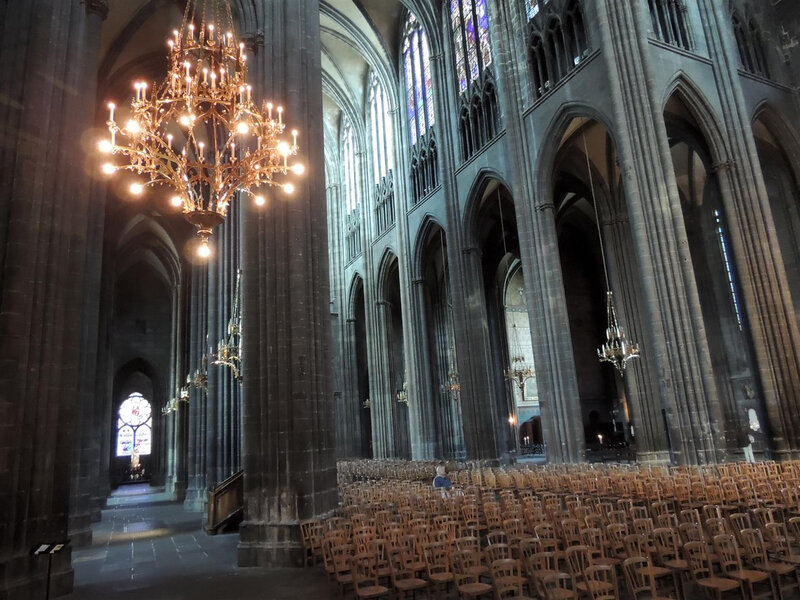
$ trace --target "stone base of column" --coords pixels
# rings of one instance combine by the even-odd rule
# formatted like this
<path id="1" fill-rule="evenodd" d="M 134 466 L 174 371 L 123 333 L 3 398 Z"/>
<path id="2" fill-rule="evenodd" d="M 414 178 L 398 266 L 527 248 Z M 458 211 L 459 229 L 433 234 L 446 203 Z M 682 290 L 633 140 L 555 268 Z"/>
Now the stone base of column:
<path id="1" fill-rule="evenodd" d="M 784 461 L 795 460 L 800 457 L 800 449 L 784 449 L 779 451 L 772 451 L 771 453 L 772 459 L 779 462 Z M 767 457 L 762 455 L 762 459 L 766 459 Z"/>
<path id="2" fill-rule="evenodd" d="M 92 515 L 90 511 L 79 515 L 75 515 L 70 518 L 69 529 L 69 535 L 70 543 L 73 548 L 85 547 L 91 545 L 92 539 L 92 531 L 91 527 L 92 519 Z"/>
<path id="3" fill-rule="evenodd" d="M 239 526 L 240 540 L 238 547 L 238 565 L 242 567 L 304 567 L 304 554 L 299 523 L 286 524 L 246 521 Z"/>
<path id="4" fill-rule="evenodd" d="M 671 456 L 669 450 L 663 450 L 659 451 L 645 451 L 636 453 L 636 460 L 638 464 L 652 465 L 654 466 L 671 464 Z"/>
<path id="5" fill-rule="evenodd" d="M 185 510 L 193 512 L 202 512 L 206 510 L 207 506 L 207 496 L 205 490 L 194 488 L 185 490 L 183 504 Z"/>
<path id="6" fill-rule="evenodd" d="M 166 491 L 171 494 L 174 498 L 176 502 L 185 502 L 187 494 L 187 487 L 186 483 L 180 482 L 175 483 L 171 483 L 166 487 Z"/>
<path id="7" fill-rule="evenodd" d="M 44 555 L 35 556 L 30 554 L 12 557 L 0 563 L 0 600 L 29 600 L 33 598 L 44 598 L 46 594 L 48 566 L 48 557 Z M 53 555 L 50 582 L 50 598 L 66 595 L 72 591 L 73 587 L 74 574 L 71 564 L 71 552 L 69 548 Z"/>

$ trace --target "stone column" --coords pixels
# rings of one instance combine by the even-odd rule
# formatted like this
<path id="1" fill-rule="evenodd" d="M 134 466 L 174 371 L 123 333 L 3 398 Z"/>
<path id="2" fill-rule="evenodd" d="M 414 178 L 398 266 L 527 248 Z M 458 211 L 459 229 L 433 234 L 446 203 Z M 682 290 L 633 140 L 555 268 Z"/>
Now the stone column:
<path id="1" fill-rule="evenodd" d="M 719 460 L 725 456 L 718 441 L 724 433 L 718 428 L 723 422 L 712 371 L 708 345 L 702 334 L 703 322 L 670 154 L 663 116 L 648 76 L 646 27 L 642 21 L 644 8 L 630 4 L 606 0 L 597 10 L 608 72 L 618 134 L 618 150 L 628 203 L 628 210 L 642 282 L 645 315 L 652 332 L 652 346 L 644 350 L 652 353 L 660 374 L 659 388 L 669 426 L 675 460 L 681 463 L 705 463 Z"/>
<path id="2" fill-rule="evenodd" d="M 373 447 L 373 458 L 392 458 L 397 456 L 395 440 L 395 400 L 393 390 L 393 384 L 395 377 L 392 359 L 392 351 L 389 332 L 392 326 L 392 307 L 390 303 L 384 300 L 376 301 L 374 335 L 369 336 L 376 355 L 375 359 L 376 367 L 371 373 L 371 388 Z"/>
<path id="3" fill-rule="evenodd" d="M 81 138 L 93 122 L 95 73 L 103 4 L 93 1 L 89 11 L 83 3 L 51 0 L 33 0 L 2 8 L 3 33 L 0 39 L 0 68 L 4 100 L 0 105 L 0 302 L 0 580 L 0 599 L 43 597 L 48 560 L 30 555 L 35 544 L 66 541 L 75 444 L 86 455 L 85 422 L 75 434 L 81 370 L 80 351 L 93 333 L 82 334 L 83 322 L 94 316 L 83 310 L 88 253 L 87 233 L 90 228 L 90 190 Z M 71 551 L 69 546 L 53 558 L 51 595 L 66 594 L 72 587 Z M 79 513 L 83 522 L 89 496 L 83 492 L 89 482 L 81 478 Z"/>
<path id="4" fill-rule="evenodd" d="M 191 385 L 188 407 L 188 429 L 187 488 L 184 505 L 188 510 L 199 511 L 204 509 L 206 501 L 206 464 L 207 398 L 206 390 Z M 208 275 L 208 265 L 196 265 L 191 268 L 189 320 L 189 349 L 188 374 L 191 376 L 207 367 L 207 360 L 204 366 L 203 355 L 208 351 L 207 334 Z"/>
<path id="5" fill-rule="evenodd" d="M 286 109 L 284 115 L 289 127 L 299 129 L 300 160 L 308 166 L 307 174 L 297 181 L 296 192 L 288 198 L 277 188 L 262 212 L 245 207 L 242 264 L 244 343 L 243 451 L 245 514 L 240 530 L 239 559 L 240 566 L 301 565 L 303 552 L 298 522 L 331 511 L 337 504 L 330 370 L 330 319 L 323 144 L 319 0 L 265 1 L 257 4 L 258 22 L 249 25 L 265 28 L 265 44 L 254 57 L 251 75 L 257 97 L 266 98 L 265 92 Z"/>
<path id="6" fill-rule="evenodd" d="M 436 422 L 433 407 L 438 390 L 432 389 L 433 379 L 430 356 L 431 352 L 427 334 L 430 315 L 427 314 L 425 296 L 426 292 L 424 279 L 414 279 L 412 288 L 411 313 L 415 316 L 411 322 L 412 333 L 409 345 L 413 345 L 412 360 L 409 371 L 408 410 L 412 460 L 429 460 L 442 456 L 442 450 L 437 444 Z"/>

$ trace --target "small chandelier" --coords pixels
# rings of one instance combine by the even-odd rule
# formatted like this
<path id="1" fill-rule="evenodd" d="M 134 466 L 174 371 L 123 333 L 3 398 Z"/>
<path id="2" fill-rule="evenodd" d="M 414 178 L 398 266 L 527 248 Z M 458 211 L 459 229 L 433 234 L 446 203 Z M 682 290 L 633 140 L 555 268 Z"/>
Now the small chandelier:
<path id="1" fill-rule="evenodd" d="M 625 333 L 623 329 L 619 324 L 617 320 L 613 299 L 613 291 L 607 290 L 607 314 L 608 326 L 606 330 L 606 340 L 597 351 L 598 357 L 601 362 L 609 362 L 619 370 L 620 375 L 624 375 L 625 368 L 628 361 L 634 358 L 639 358 L 640 354 L 640 350 L 638 344 L 627 341 Z"/>
<path id="2" fill-rule="evenodd" d="M 397 402 L 403 404 L 408 404 L 408 387 L 407 382 L 404 381 L 401 390 L 397 391 L 396 398 Z"/>
<path id="3" fill-rule="evenodd" d="M 238 381 L 242 381 L 241 364 L 241 336 L 242 326 L 240 300 L 240 292 L 241 272 L 238 271 L 233 302 L 233 308 L 231 316 L 228 323 L 228 332 L 226 338 L 219 340 L 216 352 L 211 355 L 212 361 L 212 365 L 229 367 L 232 371 L 235 379 Z"/>
<path id="4" fill-rule="evenodd" d="M 530 378 L 535 377 L 535 371 L 534 366 L 526 362 L 525 357 L 522 353 L 519 341 L 516 323 L 512 324 L 512 354 L 509 368 L 504 371 L 504 377 L 517 385 L 520 390 L 524 392 L 525 382 Z"/>
<path id="5" fill-rule="evenodd" d="M 626 365 L 629 360 L 640 357 L 640 350 L 638 344 L 626 340 L 624 331 L 618 322 L 613 297 L 613 293 L 610 286 L 601 230 L 593 181 L 587 146 L 584 132 L 582 136 L 585 155 L 595 217 L 606 286 L 606 297 L 607 317 L 606 340 L 597 351 L 600 362 L 609 362 L 617 369 L 621 376 L 624 376 Z"/>
<path id="6" fill-rule="evenodd" d="M 163 83 L 151 87 L 144 81 L 134 82 L 135 91 L 128 120 L 121 127 L 115 120 L 115 104 L 109 103 L 110 117 L 107 123 L 110 136 L 99 141 L 100 152 L 125 159 L 120 163 L 109 160 L 101 168 L 109 176 L 120 170 L 127 170 L 142 176 L 128 186 L 132 195 L 141 195 L 146 187 L 164 186 L 172 190 L 171 202 L 195 228 L 199 241 L 198 254 L 205 259 L 211 252 L 208 241 L 214 227 L 223 222 L 237 191 L 251 196 L 259 207 L 266 203 L 263 187 L 280 186 L 287 195 L 294 191 L 294 184 L 281 178 L 290 172 L 300 176 L 306 170 L 302 163 L 289 161 L 289 157 L 297 154 L 297 130 L 292 130 L 290 140 L 284 136 L 283 108 L 266 102 L 259 108 L 252 98 L 252 87 L 247 82 L 245 45 L 237 42 L 231 31 L 221 32 L 212 24 L 202 25 L 197 32 L 188 10 L 204 0 L 189 0 L 181 27 L 168 42 L 170 68 Z M 232 19 L 228 5 L 228 24 L 232 30 Z"/>

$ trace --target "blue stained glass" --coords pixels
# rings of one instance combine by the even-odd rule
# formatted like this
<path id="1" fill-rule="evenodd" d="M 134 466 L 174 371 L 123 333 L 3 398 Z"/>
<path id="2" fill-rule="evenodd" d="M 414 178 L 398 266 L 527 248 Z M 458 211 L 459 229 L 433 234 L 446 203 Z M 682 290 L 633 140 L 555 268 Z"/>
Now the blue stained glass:
<path id="1" fill-rule="evenodd" d="M 484 69 L 492 63 L 490 38 L 489 37 L 489 20 L 485 0 L 476 0 L 475 4 L 477 16 L 482 61 Z"/>
<path id="2" fill-rule="evenodd" d="M 430 62 L 429 48 L 426 35 L 424 31 L 421 32 L 424 70 L 426 88 L 425 88 L 427 100 L 427 127 L 429 128 L 433 126 L 435 121 L 434 115 L 433 91 Z"/>
<path id="3" fill-rule="evenodd" d="M 527 16 L 529 20 L 536 16 L 539 11 L 539 5 L 538 0 L 528 0 L 526 3 L 526 8 Z"/>
<path id="4" fill-rule="evenodd" d="M 424 96 L 425 88 L 423 82 L 423 58 L 422 54 L 419 50 L 421 41 L 420 38 L 420 32 L 415 31 L 412 38 L 412 47 L 414 50 L 414 81 L 415 101 L 417 109 L 417 117 L 420 136 L 426 132 L 425 114 L 424 107 Z"/>
<path id="5" fill-rule="evenodd" d="M 474 21 L 470 15 L 468 20 L 465 16 L 466 29 L 467 51 L 469 60 L 470 72 L 470 80 L 476 80 L 479 74 L 477 51 L 476 34 Z"/>
<path id="6" fill-rule="evenodd" d="M 417 138 L 416 119 L 416 109 L 413 86 L 413 73 L 411 55 L 411 51 L 409 47 L 405 52 L 405 69 L 406 91 L 407 110 L 408 114 L 408 123 L 412 147 L 416 142 Z"/>
<path id="7" fill-rule="evenodd" d="M 451 0 L 451 18 L 455 50 L 456 66 L 459 83 L 459 92 L 465 91 L 468 85 L 466 71 L 464 52 L 464 42 L 463 31 L 461 25 L 461 21 L 459 0 Z"/>

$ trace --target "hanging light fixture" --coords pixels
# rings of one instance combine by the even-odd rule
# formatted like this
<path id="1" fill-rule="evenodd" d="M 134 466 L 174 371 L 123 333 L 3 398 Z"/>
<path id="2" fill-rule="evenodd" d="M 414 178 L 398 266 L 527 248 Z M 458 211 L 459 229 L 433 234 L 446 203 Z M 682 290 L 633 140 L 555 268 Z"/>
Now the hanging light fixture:
<path id="1" fill-rule="evenodd" d="M 229 367 L 232 371 L 235 379 L 238 381 L 242 381 L 241 362 L 241 340 L 242 322 L 241 317 L 240 294 L 241 271 L 237 271 L 237 276 L 234 296 L 232 313 L 228 323 L 227 337 L 219 340 L 216 352 L 211 355 L 212 361 L 212 365 Z"/>
<path id="2" fill-rule="evenodd" d="M 532 364 L 527 362 L 521 348 L 516 323 L 512 324 L 512 335 L 510 365 L 504 372 L 504 377 L 516 384 L 524 394 L 525 383 L 528 379 L 535 376 L 535 370 Z"/>
<path id="3" fill-rule="evenodd" d="M 169 41 L 169 71 L 161 84 L 150 86 L 144 81 L 135 81 L 129 116 L 121 126 L 115 119 L 115 104 L 109 103 L 110 117 L 107 123 L 110 136 L 99 141 L 99 152 L 124 159 L 104 163 L 101 170 L 109 176 L 122 169 L 140 176 L 129 185 L 130 194 L 139 196 L 149 187 L 162 186 L 171 190 L 171 204 L 182 210 L 185 218 L 193 225 L 200 240 L 197 252 L 202 259 L 210 256 L 209 238 L 214 227 L 222 223 L 237 192 L 249 195 L 259 207 L 265 204 L 264 188 L 278 186 L 289 195 L 295 190 L 294 183 L 283 178 L 290 173 L 302 176 L 305 166 L 289 159 L 297 153 L 297 130 L 292 130 L 290 139 L 285 134 L 283 107 L 264 102 L 260 108 L 252 96 L 252 87 L 247 81 L 245 46 L 233 37 L 233 21 L 228 1 L 224 2 L 227 30 L 215 27 L 213 20 L 206 25 L 206 17 L 217 19 L 217 0 L 188 0 L 180 29 L 176 29 Z M 203 6 L 199 27 L 194 26 L 199 4 Z"/>
<path id="4" fill-rule="evenodd" d="M 606 340 L 597 351 L 600 362 L 609 362 L 617 369 L 621 376 L 624 376 L 626 365 L 629 360 L 640 357 L 640 350 L 638 344 L 627 340 L 624 330 L 619 324 L 616 314 L 613 295 L 610 285 L 597 206 L 592 174 L 584 131 L 582 137 L 586 161 L 596 225 L 598 234 L 603 268 L 606 286 L 606 305 L 607 317 Z"/>
<path id="5" fill-rule="evenodd" d="M 449 335 L 450 341 L 447 358 L 449 367 L 446 381 L 441 384 L 440 388 L 443 393 L 454 401 L 459 401 L 460 397 L 460 382 L 456 364 L 454 336 L 455 338 L 455 331 L 453 317 L 453 307 L 448 298 L 446 307 L 447 315 L 447 325 L 449 329 Z M 444 234 L 443 230 L 440 233 L 440 242 L 442 266 L 442 273 L 443 281 L 447 279 Z"/>

